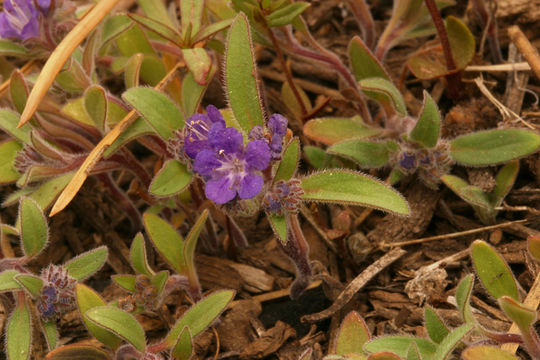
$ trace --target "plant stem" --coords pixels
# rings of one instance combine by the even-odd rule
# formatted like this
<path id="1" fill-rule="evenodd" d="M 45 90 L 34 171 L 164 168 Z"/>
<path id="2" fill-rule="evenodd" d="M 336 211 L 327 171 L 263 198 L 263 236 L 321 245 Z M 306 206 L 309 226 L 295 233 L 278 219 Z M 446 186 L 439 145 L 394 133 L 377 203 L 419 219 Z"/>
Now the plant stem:
<path id="1" fill-rule="evenodd" d="M 353 14 L 358 24 L 362 31 L 364 43 L 368 46 L 371 50 L 375 44 L 375 37 L 376 33 L 375 24 L 371 13 L 368 5 L 365 0 L 347 0 Z"/>
<path id="2" fill-rule="evenodd" d="M 453 57 L 447 32 L 442 18 L 434 0 L 425 0 L 426 6 L 431 16 L 439 37 L 446 63 L 447 70 L 454 73 L 445 75 L 445 79 L 447 80 L 447 88 L 451 98 L 456 99 L 460 97 L 459 90 L 461 83 L 461 76 L 457 69 L 455 61 Z"/>

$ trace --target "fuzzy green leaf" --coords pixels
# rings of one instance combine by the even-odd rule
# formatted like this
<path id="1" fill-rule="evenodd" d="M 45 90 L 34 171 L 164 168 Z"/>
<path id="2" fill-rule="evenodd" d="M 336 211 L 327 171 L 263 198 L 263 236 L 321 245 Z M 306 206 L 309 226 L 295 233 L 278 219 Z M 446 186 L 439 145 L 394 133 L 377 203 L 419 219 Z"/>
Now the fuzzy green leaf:
<path id="1" fill-rule="evenodd" d="M 246 16 L 242 13 L 239 13 L 231 25 L 228 36 L 225 58 L 225 77 L 226 91 L 231 109 L 242 130 L 247 133 L 256 125 L 263 125 L 263 113 L 260 93 L 258 87 L 258 82 L 249 24 Z"/>
<path id="2" fill-rule="evenodd" d="M 124 289 L 130 292 L 135 292 L 135 288 L 136 276 L 134 275 L 126 274 L 128 275 L 119 274 L 115 274 L 111 276 L 111 278 L 115 283 Z"/>
<path id="3" fill-rule="evenodd" d="M 306 10 L 311 5 L 306 2 L 298 1 L 287 5 L 273 12 L 269 15 L 267 17 L 268 26 L 275 27 L 284 26 L 292 23 L 295 18 Z"/>
<path id="4" fill-rule="evenodd" d="M 439 344 L 435 353 L 432 358 L 434 360 L 444 360 L 448 359 L 452 352 L 465 336 L 466 336 L 474 329 L 475 325 L 470 323 L 467 323 L 455 329 L 442 340 Z"/>
<path id="5" fill-rule="evenodd" d="M 168 280 L 169 276 L 169 271 L 167 270 L 162 270 L 157 273 L 152 277 L 151 282 L 155 287 L 157 290 L 158 294 L 161 294 Z"/>
<path id="6" fill-rule="evenodd" d="M 30 124 L 26 124 L 19 128 L 16 127 L 19 121 L 19 115 L 13 111 L 8 109 L 0 109 L 0 129 L 7 133 L 12 137 L 16 139 L 25 144 L 30 144 L 30 133 L 32 129 Z"/>
<path id="7" fill-rule="evenodd" d="M 135 237 L 132 242 L 130 249 L 130 262 L 132 266 L 136 271 L 149 277 L 151 277 L 156 274 L 152 269 L 148 263 L 146 250 L 145 243 L 143 235 L 139 232 Z"/>
<path id="8" fill-rule="evenodd" d="M 85 312 L 86 317 L 92 322 L 104 329 L 112 332 L 122 338 L 135 347 L 139 351 L 144 352 L 146 345 L 145 333 L 142 327 L 136 319 L 130 314 L 112 306 L 97 306 Z"/>
<path id="9" fill-rule="evenodd" d="M 524 305 L 511 298 L 507 296 L 503 296 L 497 300 L 501 308 L 510 319 L 515 322 L 518 327 L 522 333 L 527 334 L 531 331 L 531 326 L 536 322 L 537 316 L 535 309 Z"/>
<path id="10" fill-rule="evenodd" d="M 371 336 L 366 324 L 362 317 L 356 312 L 352 311 L 344 318 L 337 333 L 334 353 L 338 355 L 344 355 L 352 353 L 364 354 L 363 347 L 365 343 L 371 339 Z"/>
<path id="11" fill-rule="evenodd" d="M 490 245 L 485 242 L 480 240 L 475 240 L 471 246 L 471 258 L 478 277 L 486 289 L 493 297 L 497 299 L 503 296 L 507 296 L 519 302 L 519 294 L 517 284 L 511 270 L 502 257 Z"/>
<path id="12" fill-rule="evenodd" d="M 540 146 L 540 136 L 531 131 L 520 129 L 496 129 L 492 130 L 482 131 L 461 136 L 451 141 L 450 156 L 459 163 L 472 166 L 480 166 L 493 165 L 510 161 L 530 154 L 537 151 Z"/>
<path id="13" fill-rule="evenodd" d="M 274 233 L 282 244 L 285 244 L 287 241 L 287 224 L 286 219 L 284 215 L 279 215 L 267 213 L 267 217 L 272 229 Z"/>
<path id="14" fill-rule="evenodd" d="M 6 39 L 0 39 L 0 55 L 5 56 L 23 57 L 24 58 L 28 57 L 28 51 L 25 47 L 18 44 L 12 42 Z"/>
<path id="15" fill-rule="evenodd" d="M 192 42 L 194 44 L 204 40 L 225 29 L 231 25 L 233 21 L 232 17 L 227 19 L 224 19 L 213 23 L 206 26 L 202 29 L 193 37 Z"/>
<path id="16" fill-rule="evenodd" d="M 108 105 L 107 96 L 104 88 L 98 85 L 94 85 L 86 89 L 84 96 L 84 100 L 85 108 L 88 114 L 93 121 L 97 128 L 104 132 L 107 117 L 108 109 Z"/>
<path id="17" fill-rule="evenodd" d="M 128 15 L 129 17 L 143 27 L 157 34 L 163 38 L 172 42 L 178 46 L 182 46 L 182 39 L 181 35 L 178 31 L 162 22 L 143 16 L 136 14 L 132 13 Z"/>
<path id="18" fill-rule="evenodd" d="M 181 30 L 183 38 L 186 42 L 192 39 L 200 30 L 203 15 L 204 5 L 204 1 L 196 0 L 184 0 L 180 2 L 181 20 Z"/>
<path id="19" fill-rule="evenodd" d="M 79 281 L 81 281 L 91 276 L 100 269 L 104 265 L 107 260 L 108 254 L 108 250 L 106 246 L 101 246 L 99 247 L 81 254 L 67 262 L 64 266 L 68 271 L 70 276 L 74 278 Z"/>
<path id="20" fill-rule="evenodd" d="M 469 274 L 460 281 L 456 290 L 456 300 L 458 309 L 459 309 L 462 320 L 468 323 L 475 323 L 476 321 L 472 313 L 472 309 L 470 303 L 474 282 L 474 275 Z"/>
<path id="21" fill-rule="evenodd" d="M 505 197 L 511 189 L 515 181 L 519 171 L 519 160 L 514 161 L 510 162 L 501 168 L 496 177 L 496 184 L 491 195 L 491 202 L 494 207 L 497 207 L 501 205 Z"/>
<path id="22" fill-rule="evenodd" d="M 426 305 L 424 309 L 425 326 L 430 339 L 436 343 L 441 343 L 442 340 L 449 334 L 449 330 L 441 319 L 432 307 Z"/>
<path id="23" fill-rule="evenodd" d="M 212 58 L 208 54 L 206 50 L 202 48 L 195 48 L 191 49 L 182 49 L 183 58 L 186 63 L 186 65 L 190 71 L 194 75 L 194 79 L 198 84 L 203 85 L 207 85 L 211 71 L 212 65 Z"/>
<path id="24" fill-rule="evenodd" d="M 21 199 L 19 207 L 19 220 L 22 245 L 25 255 L 29 257 L 33 257 L 39 254 L 45 247 L 48 240 L 48 225 L 45 217 L 39 205 L 32 199 L 25 197 Z"/>
<path id="25" fill-rule="evenodd" d="M 106 306 L 105 301 L 101 298 L 99 294 L 89 287 L 80 283 L 76 285 L 76 299 L 79 312 L 81 314 L 83 321 L 91 335 L 95 337 L 99 341 L 111 348 L 115 350 L 122 344 L 122 340 L 112 332 L 102 328 L 89 320 L 85 314 L 89 310 L 96 307 Z"/>
<path id="26" fill-rule="evenodd" d="M 28 97 L 29 91 L 24 75 L 20 70 L 15 70 L 12 74 L 10 78 L 10 84 L 9 84 L 11 100 L 13 104 L 19 113 L 23 112 Z"/>
<path id="27" fill-rule="evenodd" d="M 49 351 L 50 351 L 56 348 L 59 339 L 59 335 L 58 330 L 54 321 L 49 321 L 45 322 L 41 319 L 41 325 L 48 347 Z"/>
<path id="28" fill-rule="evenodd" d="M 337 118 L 333 117 L 312 119 L 305 124 L 303 130 L 305 135 L 310 139 L 321 142 L 327 145 L 331 145 L 345 140 L 372 137 L 381 133 L 381 130 L 369 127 L 364 124 L 360 117 L 356 116 L 351 118 Z"/>
<path id="29" fill-rule="evenodd" d="M 28 274 L 22 274 L 15 276 L 15 280 L 34 298 L 40 295 L 41 290 L 43 286 L 43 280 L 39 277 L 34 275 Z"/>
<path id="30" fill-rule="evenodd" d="M 381 182 L 361 173 L 357 172 L 342 170 L 333 170 L 322 172 L 314 173 L 302 179 L 302 186 L 305 192 L 303 196 L 303 200 L 308 201 L 337 203 L 344 204 L 366 206 L 388 211 L 399 214 L 407 215 L 411 212 L 405 199 L 395 190 Z"/>
<path id="31" fill-rule="evenodd" d="M 149 18 L 163 23 L 170 27 L 175 27 L 175 25 L 171 19 L 170 19 L 168 11 L 164 1 L 160 0 L 138 0 L 138 3 L 144 12 Z"/>
<path id="32" fill-rule="evenodd" d="M 437 348 L 436 344 L 426 339 L 404 336 L 387 336 L 374 339 L 365 344 L 364 349 L 366 351 L 372 353 L 383 351 L 390 351 L 403 358 L 407 356 L 408 349 L 413 341 L 417 346 L 419 351 L 423 359 L 431 359 L 435 353 Z"/>
<path id="33" fill-rule="evenodd" d="M 470 185 L 465 181 L 457 176 L 451 175 L 445 175 L 441 177 L 441 181 L 445 183 L 449 188 L 461 198 L 468 203 L 472 205 L 480 207 L 488 210 L 493 208 L 493 207 L 487 194 L 482 191 L 482 189 L 476 186 Z"/>
<path id="34" fill-rule="evenodd" d="M 390 77 L 380 62 L 373 54 L 360 37 L 354 36 L 349 43 L 348 50 L 349 58 L 356 81 L 359 81 L 366 78 L 372 78 L 374 77 L 383 78 L 390 81 Z"/>
<path id="35" fill-rule="evenodd" d="M 108 158 L 120 148 L 129 142 L 144 135 L 148 135 L 154 133 L 153 128 L 142 118 L 137 118 L 125 131 L 121 133 L 119 137 L 107 148 L 104 154 L 104 158 Z"/>
<path id="36" fill-rule="evenodd" d="M 366 168 L 378 168 L 387 165 L 390 160 L 391 149 L 395 147 L 395 143 L 391 141 L 385 142 L 373 142 L 366 140 L 361 140 L 353 139 L 337 143 L 331 146 L 327 150 L 328 153 L 344 157 L 354 161 L 359 164 L 359 166 Z"/>
<path id="37" fill-rule="evenodd" d="M 188 360 L 191 358 L 193 351 L 193 347 L 192 338 L 188 327 L 185 326 L 179 336 L 178 340 L 174 346 L 171 351 L 171 357 L 176 360 Z"/>
<path id="38" fill-rule="evenodd" d="M 138 87 L 140 83 L 140 73 L 144 57 L 144 54 L 138 53 L 131 56 L 125 65 L 124 70 L 124 84 L 127 89 Z"/>
<path id="39" fill-rule="evenodd" d="M 404 116 L 407 115 L 406 105 L 402 96 L 398 89 L 388 79 L 373 77 L 375 78 L 366 78 L 359 81 L 360 89 L 368 96 L 379 102 L 387 109 L 391 106 L 396 112 Z"/>
<path id="40" fill-rule="evenodd" d="M 527 244 L 529 252 L 533 258 L 537 261 L 540 261 L 540 236 L 536 235 L 537 236 L 533 235 L 527 238 Z M 2 283 L 0 279 L 0 284 Z"/>
<path id="41" fill-rule="evenodd" d="M 424 100 L 423 107 L 418 120 L 410 135 L 410 139 L 418 143 L 424 147 L 431 148 L 435 147 L 439 138 L 441 122 L 440 114 L 436 104 L 427 91 L 424 91 Z"/>
<path id="42" fill-rule="evenodd" d="M 7 358 L 10 360 L 27 360 L 30 356 L 32 341 L 32 324 L 30 311 L 24 297 L 22 301 L 20 299 L 9 319 L 7 323 L 6 336 L 6 347 L 5 347 Z"/>
<path id="43" fill-rule="evenodd" d="M 18 271 L 14 270 L 6 270 L 2 272 L 0 272 L 0 292 L 13 291 L 22 289 L 20 284 L 15 280 L 15 277 L 20 274 Z"/>
<path id="44" fill-rule="evenodd" d="M 193 174 L 188 169 L 186 165 L 177 160 L 171 159 L 166 162 L 155 176 L 150 185 L 149 192 L 158 197 L 168 197 L 179 193 L 185 190 L 191 182 L 193 178 Z"/>
<path id="45" fill-rule="evenodd" d="M 300 156 L 300 146 L 299 139 L 295 136 L 290 142 L 285 149 L 274 178 L 274 182 L 281 180 L 288 180 L 293 177 L 297 169 Z"/>
<path id="46" fill-rule="evenodd" d="M 221 290 L 213 293 L 195 304 L 183 314 L 170 331 L 166 338 L 166 342 L 172 346 L 176 344 L 180 335 L 186 325 L 190 329 L 191 335 L 194 338 L 209 326 L 226 308 L 235 295 L 235 292 L 231 290 Z"/>
<path id="47" fill-rule="evenodd" d="M 148 212 L 143 215 L 144 224 L 148 235 L 156 248 L 163 258 L 180 274 L 185 274 L 187 269 L 186 268 L 183 251 L 184 245 L 184 240 L 170 224 L 156 215 Z"/>
<path id="48" fill-rule="evenodd" d="M 198 278 L 195 267 L 195 251 L 199 236 L 205 225 L 208 217 L 209 213 L 206 208 L 201 214 L 190 230 L 185 239 L 183 252 L 184 260 L 187 272 L 186 274 L 190 283 L 190 285 L 193 289 L 197 288 L 197 291 L 200 291 L 200 286 L 198 282 Z"/>
<path id="49" fill-rule="evenodd" d="M 184 118 L 182 113 L 174 103 L 164 94 L 152 88 L 140 87 L 130 89 L 122 94 L 123 99 L 136 109 L 161 138 L 165 140 L 169 139 L 173 136 L 173 132 L 178 129 L 183 128 L 184 124 Z"/>
<path id="50" fill-rule="evenodd" d="M 487 359 L 494 360 L 518 360 L 518 357 L 497 347 L 493 346 L 481 345 L 477 345 L 466 348 L 461 355 L 464 360 L 483 360 Z"/>
<path id="51" fill-rule="evenodd" d="M 71 344 L 69 345 L 65 345 L 48 353 L 46 359 L 49 360 L 112 360 L 108 353 L 104 350 L 96 346 L 88 344 Z"/>
<path id="52" fill-rule="evenodd" d="M 22 147 L 18 141 L 14 140 L 6 140 L 0 144 L 0 184 L 7 184 L 12 183 L 16 181 L 20 178 L 21 174 L 17 170 L 14 165 L 15 159 Z"/>

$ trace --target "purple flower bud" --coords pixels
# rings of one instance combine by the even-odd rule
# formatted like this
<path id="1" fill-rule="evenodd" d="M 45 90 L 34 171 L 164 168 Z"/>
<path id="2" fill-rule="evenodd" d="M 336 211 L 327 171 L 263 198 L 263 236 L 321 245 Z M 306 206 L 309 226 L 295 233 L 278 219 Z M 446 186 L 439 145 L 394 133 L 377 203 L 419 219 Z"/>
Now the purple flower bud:
<path id="1" fill-rule="evenodd" d="M 418 165 L 418 162 L 416 157 L 414 153 L 403 151 L 399 156 L 399 165 L 402 170 L 406 173 L 410 173 L 414 172 L 414 171 Z"/>
<path id="2" fill-rule="evenodd" d="M 0 15 L 0 38 L 16 38 L 22 40 L 39 37 L 40 31 L 40 23 L 39 19 L 40 13 L 40 9 L 36 8 L 33 0 L 5 0 L 4 4 L 4 11 Z"/>
<path id="3" fill-rule="evenodd" d="M 265 138 L 265 134 L 264 129 L 262 126 L 258 125 L 252 128 L 248 135 L 248 138 L 251 140 L 261 140 Z"/>
<path id="4" fill-rule="evenodd" d="M 61 266 L 50 265 L 42 271 L 41 278 L 43 281 L 43 286 L 39 297 L 37 301 L 37 306 L 42 318 L 46 321 L 57 318 L 75 306 L 75 288 L 77 281 L 68 274 L 68 270 Z"/>
<path id="5" fill-rule="evenodd" d="M 270 117 L 267 125 L 272 135 L 276 134 L 282 137 L 286 134 L 287 130 L 288 121 L 285 117 L 280 114 L 274 114 L 270 116 Z"/>
<path id="6" fill-rule="evenodd" d="M 266 211 L 280 215 L 282 215 L 284 210 L 285 210 L 291 213 L 297 213 L 300 205 L 302 196 L 304 192 L 301 186 L 300 180 L 294 178 L 287 181 L 283 180 L 279 180 L 265 195 L 263 202 L 263 206 Z"/>

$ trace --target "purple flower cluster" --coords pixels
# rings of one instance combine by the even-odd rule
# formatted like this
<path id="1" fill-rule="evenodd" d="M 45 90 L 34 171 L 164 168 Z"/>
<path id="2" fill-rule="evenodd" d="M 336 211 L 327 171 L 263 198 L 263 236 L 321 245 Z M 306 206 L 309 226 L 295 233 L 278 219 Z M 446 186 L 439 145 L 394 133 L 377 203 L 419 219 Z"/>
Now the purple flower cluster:
<path id="1" fill-rule="evenodd" d="M 398 153 L 395 161 L 396 165 L 400 171 L 407 175 L 412 174 L 418 170 L 419 176 L 428 186 L 435 187 L 440 181 L 440 177 L 449 173 L 455 161 L 449 156 L 449 146 L 446 141 L 440 140 L 435 148 L 428 148 L 412 149 L 402 145 L 402 150 Z"/>
<path id="2" fill-rule="evenodd" d="M 39 37 L 40 31 L 40 17 L 46 16 L 51 6 L 51 0 L 5 0 L 3 5 L 5 10 L 0 14 L 0 38 L 16 38 L 24 41 L 33 38 Z"/>
<path id="3" fill-rule="evenodd" d="M 287 181 L 283 180 L 277 181 L 270 190 L 266 192 L 263 201 L 263 206 L 266 211 L 280 215 L 285 211 L 293 213 L 297 213 L 301 200 L 301 198 L 304 192 L 301 186 L 301 180 L 293 178 Z"/>
<path id="4" fill-rule="evenodd" d="M 244 146 L 242 133 L 232 127 L 227 127 L 219 110 L 213 106 L 207 106 L 207 114 L 195 114 L 187 121 L 184 139 L 184 151 L 190 158 L 194 159 L 193 168 L 206 182 L 205 193 L 208 198 L 218 204 L 224 204 L 234 199 L 237 195 L 241 199 L 249 199 L 255 197 L 262 189 L 264 182 L 260 172 L 268 167 L 271 157 L 270 147 L 265 140 L 253 140 Z"/>
<path id="5" fill-rule="evenodd" d="M 41 273 L 41 278 L 43 281 L 43 286 L 37 302 L 37 307 L 43 319 L 47 321 L 57 318 L 74 307 L 75 295 L 74 291 L 77 281 L 67 273 L 69 271 L 61 266 L 54 265 L 50 265 Z"/>
<path id="6" fill-rule="evenodd" d="M 260 126 L 256 126 L 251 130 L 249 134 L 249 138 L 255 140 L 264 140 L 268 142 L 270 148 L 272 159 L 280 159 L 283 145 L 283 139 L 287 132 L 288 120 L 280 114 L 272 114 L 269 119 L 266 128 Z"/>

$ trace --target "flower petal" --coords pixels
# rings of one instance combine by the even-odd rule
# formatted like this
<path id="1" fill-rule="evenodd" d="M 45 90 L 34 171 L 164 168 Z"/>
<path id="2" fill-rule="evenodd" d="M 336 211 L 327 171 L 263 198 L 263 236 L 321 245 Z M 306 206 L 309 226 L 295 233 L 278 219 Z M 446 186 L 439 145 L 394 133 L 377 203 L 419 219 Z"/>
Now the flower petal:
<path id="1" fill-rule="evenodd" d="M 233 154 L 241 152 L 243 148 L 243 137 L 241 133 L 233 127 L 229 127 L 224 129 L 218 124 L 214 124 L 210 130 L 209 135 L 209 139 L 210 145 L 214 150 L 219 151 L 224 150 L 228 154 Z"/>
<path id="2" fill-rule="evenodd" d="M 283 136 L 286 134 L 287 130 L 288 121 L 285 117 L 280 114 L 275 114 L 271 115 L 268 121 L 267 125 L 271 133 L 276 135 Z"/>
<path id="3" fill-rule="evenodd" d="M 269 147 L 267 143 L 263 140 L 253 140 L 248 144 L 245 158 L 247 163 L 249 167 L 259 170 L 263 170 L 268 167 L 271 156 Z"/>
<path id="4" fill-rule="evenodd" d="M 234 189 L 230 178 L 225 176 L 214 179 L 212 179 L 206 182 L 205 191 L 207 198 L 218 204 L 223 204 L 235 198 L 236 194 L 236 189 Z"/>
<path id="5" fill-rule="evenodd" d="M 212 124 L 213 123 L 221 123 L 224 127 L 226 126 L 225 121 L 220 111 L 213 105 L 208 105 L 206 109 L 207 114 Z"/>
<path id="6" fill-rule="evenodd" d="M 214 151 L 210 150 L 204 150 L 200 152 L 196 156 L 193 167 L 196 172 L 203 176 L 211 176 L 216 168 L 220 167 L 221 164 L 217 157 L 217 155 Z"/>
<path id="7" fill-rule="evenodd" d="M 264 182 L 261 176 L 253 174 L 247 174 L 241 181 L 239 187 L 238 192 L 240 199 L 247 199 L 255 197 L 261 190 L 263 186 Z"/>

